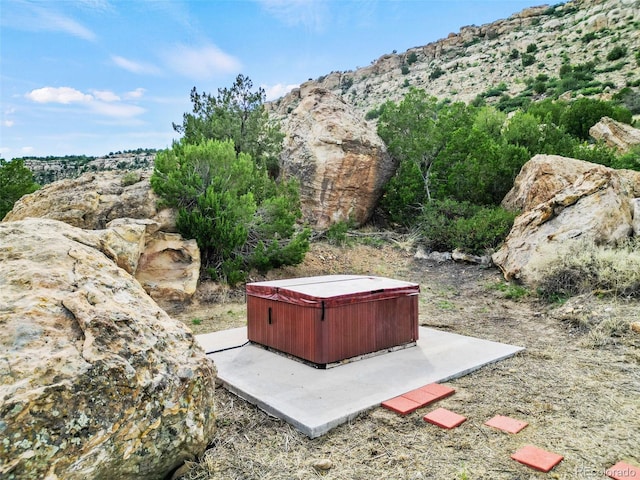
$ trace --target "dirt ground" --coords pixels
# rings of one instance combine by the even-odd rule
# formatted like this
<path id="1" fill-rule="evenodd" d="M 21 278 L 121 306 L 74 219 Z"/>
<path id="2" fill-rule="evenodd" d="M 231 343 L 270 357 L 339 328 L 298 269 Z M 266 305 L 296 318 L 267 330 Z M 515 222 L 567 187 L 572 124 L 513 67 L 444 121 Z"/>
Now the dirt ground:
<path id="1" fill-rule="evenodd" d="M 640 335 L 628 326 L 640 318 L 639 301 L 584 296 L 551 305 L 503 280 L 498 269 L 450 262 L 438 264 L 413 258 L 412 242 L 394 241 L 375 246 L 359 243 L 340 247 L 315 242 L 302 266 L 288 267 L 250 280 L 344 273 L 380 275 L 417 282 L 421 285 L 419 308 L 421 325 L 457 333 L 526 347 L 525 352 L 447 383 L 457 391 L 454 395 L 403 417 L 378 407 L 312 441 L 281 420 L 271 417 L 220 387 L 217 392 L 217 431 L 209 450 L 197 461 L 188 463 L 181 471 L 183 479 L 414 479 L 606 479 L 605 470 L 621 460 L 640 467 Z M 174 315 L 190 326 L 197 334 L 245 325 L 246 308 L 242 290 L 228 290 L 215 285 L 202 285 L 195 302 Z M 540 473 L 509 458 L 511 454 L 529 444 L 564 456 L 564 460 L 549 473 Z M 444 430 L 423 421 L 422 417 L 436 407 L 444 407 L 466 416 L 469 420 L 453 430 Z M 507 434 L 482 424 L 497 413 L 528 422 L 529 426 L 517 434 Z"/>

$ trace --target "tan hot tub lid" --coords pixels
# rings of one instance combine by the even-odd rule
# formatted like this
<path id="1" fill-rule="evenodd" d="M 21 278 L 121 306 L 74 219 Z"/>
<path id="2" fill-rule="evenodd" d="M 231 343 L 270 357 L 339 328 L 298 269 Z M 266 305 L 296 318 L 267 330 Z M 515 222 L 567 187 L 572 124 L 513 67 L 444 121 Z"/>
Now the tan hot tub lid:
<path id="1" fill-rule="evenodd" d="M 419 285 L 415 283 L 382 277 L 355 275 L 329 275 L 325 276 L 305 277 L 271 281 L 247 283 L 246 288 L 246 295 L 294 304 L 320 308 L 323 304 L 327 307 L 393 298 L 400 296 L 415 295 L 419 293 Z"/>

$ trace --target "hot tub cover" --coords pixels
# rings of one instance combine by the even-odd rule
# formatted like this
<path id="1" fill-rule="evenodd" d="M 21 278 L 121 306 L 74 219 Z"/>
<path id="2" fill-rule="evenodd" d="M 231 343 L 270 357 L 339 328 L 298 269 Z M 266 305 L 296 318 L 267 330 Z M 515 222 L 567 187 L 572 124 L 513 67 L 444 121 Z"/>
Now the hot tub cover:
<path id="1" fill-rule="evenodd" d="M 354 275 L 329 275 L 327 276 L 305 277 L 272 281 L 248 283 L 246 287 L 246 295 L 297 305 L 320 308 L 381 300 L 402 296 L 415 295 L 419 294 L 419 284 L 382 277 Z"/>

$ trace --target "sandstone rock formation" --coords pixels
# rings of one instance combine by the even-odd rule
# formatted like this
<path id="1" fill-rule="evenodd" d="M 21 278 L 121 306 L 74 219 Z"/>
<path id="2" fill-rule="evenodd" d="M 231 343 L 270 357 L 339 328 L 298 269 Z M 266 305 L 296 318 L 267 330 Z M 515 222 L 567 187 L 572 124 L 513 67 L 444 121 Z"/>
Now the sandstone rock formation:
<path id="1" fill-rule="evenodd" d="M 20 220 L 31 217 L 55 219 L 83 229 L 93 230 L 116 250 L 118 265 L 136 277 L 151 296 L 167 308 L 171 308 L 171 302 L 188 300 L 195 291 L 199 277 L 200 267 L 200 254 L 195 240 L 185 240 L 175 232 L 175 212 L 171 209 L 157 209 L 159 199 L 152 190 L 149 181 L 150 173 L 145 171 L 136 172 L 138 181 L 131 183 L 125 181 L 130 173 L 119 171 L 107 171 L 98 173 L 89 173 L 72 180 L 62 180 L 48 185 L 32 194 L 22 197 L 5 217 L 4 222 Z"/>
<path id="2" fill-rule="evenodd" d="M 185 241 L 179 234 L 163 232 L 157 232 L 149 238 L 139 259 L 138 267 L 135 273 L 135 277 L 142 285 L 145 290 L 155 299 L 161 299 L 161 304 L 174 301 L 182 302 L 192 297 L 196 290 L 200 269 L 200 251 L 195 240 Z"/>
<path id="3" fill-rule="evenodd" d="M 304 218 L 316 229 L 323 230 L 337 222 L 352 220 L 358 225 L 365 223 L 370 217 L 382 192 L 382 188 L 394 172 L 395 166 L 382 141 L 368 124 L 359 118 L 346 103 L 323 88 L 299 89 L 299 102 L 282 127 L 286 135 L 282 161 L 282 170 L 284 175 L 297 177 L 301 184 L 301 200 Z"/>
<path id="4" fill-rule="evenodd" d="M 575 239 L 590 239 L 600 244 L 613 244 L 634 235 L 634 226 L 637 222 L 635 210 L 640 193 L 640 172 L 625 170 L 615 170 L 599 165 L 563 157 L 548 155 L 536 155 L 524 166 L 516 179 L 514 187 L 505 198 L 504 207 L 521 210 L 522 214 L 516 218 L 513 227 L 504 244 L 493 256 L 493 261 L 503 272 L 507 279 L 517 279 L 529 284 L 535 284 L 535 265 L 538 260 L 553 251 L 553 247 Z"/>
<path id="5" fill-rule="evenodd" d="M 112 220 L 125 217 L 130 218 L 153 219 L 161 213 L 157 206 L 158 198 L 151 189 L 149 181 L 150 171 L 139 171 L 139 181 L 127 185 L 124 171 L 107 171 L 98 173 L 87 173 L 75 179 L 63 180 L 49 184 L 37 191 L 20 199 L 5 217 L 4 221 L 20 220 L 29 217 L 49 218 L 61 221 L 80 228 L 96 230 L 105 228 L 106 224 Z M 166 225 L 164 229 L 175 230 L 175 225 Z"/>
<path id="6" fill-rule="evenodd" d="M 47 218 L 0 223 L 0 439 L 0 476 L 4 479 L 161 479 L 186 459 L 197 456 L 204 451 L 214 432 L 214 391 L 215 369 L 183 323 L 173 320 L 144 292 L 132 276 L 115 264 L 115 250 L 104 236 Z"/>
<path id="7" fill-rule="evenodd" d="M 597 140 L 602 140 L 609 146 L 617 149 L 621 152 L 627 152 L 632 148 L 640 145 L 640 130 L 623 123 L 614 120 L 608 117 L 603 117 L 598 123 L 589 129 L 590 136 Z"/>

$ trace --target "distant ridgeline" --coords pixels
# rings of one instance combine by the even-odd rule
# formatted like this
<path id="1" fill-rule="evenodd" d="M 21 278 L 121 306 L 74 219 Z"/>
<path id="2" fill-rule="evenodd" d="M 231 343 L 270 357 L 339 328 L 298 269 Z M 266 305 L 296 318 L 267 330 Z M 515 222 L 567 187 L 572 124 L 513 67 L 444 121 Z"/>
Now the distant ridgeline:
<path id="1" fill-rule="evenodd" d="M 112 152 L 105 156 L 99 157 L 80 155 L 69 155 L 61 157 L 50 156 L 44 157 L 22 157 L 24 165 L 32 171 L 36 182 L 41 185 L 51 183 L 58 180 L 77 177 L 86 172 L 94 171 L 115 170 L 145 169 L 153 167 L 157 149 L 140 149 Z"/>

